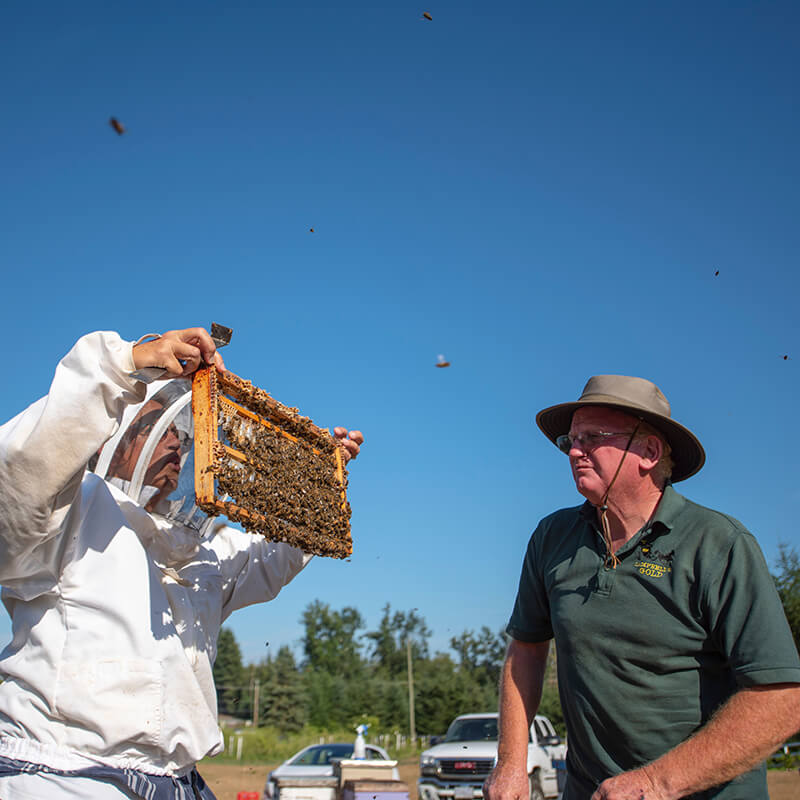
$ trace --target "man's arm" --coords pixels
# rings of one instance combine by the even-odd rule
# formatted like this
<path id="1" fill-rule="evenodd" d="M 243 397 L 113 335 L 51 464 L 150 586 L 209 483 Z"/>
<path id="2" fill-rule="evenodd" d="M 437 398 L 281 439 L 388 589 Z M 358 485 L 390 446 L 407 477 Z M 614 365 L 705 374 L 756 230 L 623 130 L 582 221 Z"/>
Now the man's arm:
<path id="1" fill-rule="evenodd" d="M 783 742 L 800 728 L 800 684 L 773 684 L 742 689 L 729 699 L 697 733 L 648 765 L 616 776 L 603 782 L 590 800 L 675 800 L 726 782 L 751 769 L 761 762 Z"/>
<path id="2" fill-rule="evenodd" d="M 117 429 L 125 408 L 144 399 L 146 387 L 129 376 L 134 367 L 130 344 L 112 332 L 96 332 L 82 337 L 57 366 L 48 394 L 0 427 L 0 579 L 4 584 L 43 568 L 41 562 L 48 561 L 47 569 L 56 568 L 42 552 L 34 559 L 29 558 L 33 550 L 48 542 L 55 542 L 63 521 L 79 492 L 87 461 Z"/>
<path id="3" fill-rule="evenodd" d="M 540 703 L 549 645 L 549 641 L 532 643 L 513 639 L 509 645 L 501 676 L 499 704 L 500 717 L 497 765 L 485 782 L 483 792 L 486 800 L 528 800 L 530 791 L 527 769 L 527 757 L 531 723 Z"/>

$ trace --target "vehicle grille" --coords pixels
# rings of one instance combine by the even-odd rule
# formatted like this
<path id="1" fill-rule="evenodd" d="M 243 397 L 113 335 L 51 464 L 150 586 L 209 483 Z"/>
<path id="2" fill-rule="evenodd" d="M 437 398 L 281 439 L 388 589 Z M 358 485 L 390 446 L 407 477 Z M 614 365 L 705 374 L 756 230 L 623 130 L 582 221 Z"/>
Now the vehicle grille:
<path id="1" fill-rule="evenodd" d="M 491 771 L 494 765 L 494 759 L 440 759 L 440 773 L 442 778 L 467 779 L 475 777 L 485 778 Z M 475 765 L 469 767 L 465 766 L 466 764 Z"/>

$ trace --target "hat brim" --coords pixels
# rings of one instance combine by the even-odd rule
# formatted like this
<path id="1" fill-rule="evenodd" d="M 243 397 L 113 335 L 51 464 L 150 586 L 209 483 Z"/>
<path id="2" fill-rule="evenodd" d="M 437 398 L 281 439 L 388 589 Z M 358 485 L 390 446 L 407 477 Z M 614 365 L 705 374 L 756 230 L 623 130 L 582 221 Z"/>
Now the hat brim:
<path id="1" fill-rule="evenodd" d="M 558 437 L 569 432 L 573 414 L 577 409 L 588 406 L 605 407 L 621 411 L 644 421 L 663 434 L 671 447 L 674 464 L 671 481 L 675 483 L 686 479 L 697 473 L 705 463 L 705 452 L 699 441 L 690 430 L 670 418 L 644 410 L 640 408 L 615 401 L 604 402 L 594 399 L 590 401 L 580 401 L 560 404 L 543 409 L 536 415 L 536 422 L 538 426 L 551 442 L 555 443 Z"/>

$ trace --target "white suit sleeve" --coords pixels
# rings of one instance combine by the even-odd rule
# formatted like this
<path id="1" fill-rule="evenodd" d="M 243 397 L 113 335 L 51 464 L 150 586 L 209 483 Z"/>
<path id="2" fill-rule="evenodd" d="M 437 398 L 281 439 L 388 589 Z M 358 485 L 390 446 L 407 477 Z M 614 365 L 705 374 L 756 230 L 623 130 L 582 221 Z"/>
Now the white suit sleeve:
<path id="1" fill-rule="evenodd" d="M 227 526 L 219 526 L 211 541 L 211 546 L 219 560 L 223 581 L 223 601 L 222 618 L 223 622 L 234 610 L 253 604 L 271 600 L 306 566 L 313 557 L 292 546 L 282 543 L 267 542 L 261 535 L 246 533 Z"/>
<path id="2" fill-rule="evenodd" d="M 35 551 L 56 537 L 71 506 L 77 497 L 88 459 L 116 432 L 126 405 L 143 402 L 146 386 L 129 375 L 134 369 L 131 343 L 110 332 L 96 332 L 82 337 L 58 365 L 48 395 L 40 399 L 0 428 L 0 582 L 21 577 L 36 562 Z"/>

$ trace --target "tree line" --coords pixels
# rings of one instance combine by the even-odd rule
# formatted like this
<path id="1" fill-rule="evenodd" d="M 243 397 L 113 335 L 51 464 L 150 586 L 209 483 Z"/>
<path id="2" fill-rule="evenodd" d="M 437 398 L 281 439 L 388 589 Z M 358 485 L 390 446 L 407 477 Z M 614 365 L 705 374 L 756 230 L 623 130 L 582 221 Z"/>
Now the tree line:
<path id="1" fill-rule="evenodd" d="M 450 652 L 431 654 L 429 646 L 431 631 L 417 610 L 399 611 L 386 604 L 376 630 L 368 630 L 361 612 L 350 606 L 337 610 L 316 599 L 302 611 L 302 658 L 299 663 L 290 647 L 282 646 L 277 653 L 256 664 L 244 665 L 234 634 L 224 627 L 220 634 L 214 670 L 220 712 L 256 721 L 260 725 L 270 725 L 290 733 L 309 725 L 324 730 L 349 729 L 362 720 L 371 722 L 371 732 L 410 732 L 409 667 L 413 683 L 415 733 L 430 734 L 443 733 L 456 714 L 497 709 L 498 682 L 506 647 L 506 635 L 483 626 L 479 631 L 468 630 L 450 639 Z"/>
<path id="2" fill-rule="evenodd" d="M 362 614 L 350 605 L 337 611 L 317 598 L 302 611 L 302 658 L 298 661 L 288 645 L 258 663 L 245 666 L 233 632 L 224 627 L 220 633 L 214 670 L 219 711 L 291 734 L 309 726 L 322 730 L 351 729 L 360 722 L 369 721 L 372 733 L 393 732 L 410 733 L 409 670 L 413 680 L 415 734 L 442 734 L 457 714 L 497 709 L 498 683 L 507 644 L 506 635 L 483 626 L 480 630 L 467 630 L 449 640 L 449 652 L 429 652 L 430 629 L 417 610 L 399 611 L 386 604 L 376 630 L 367 630 Z M 774 579 L 796 643 L 800 646 L 800 554 L 786 545 L 780 547 Z M 554 647 L 550 655 L 541 708 L 563 734 L 563 720 L 557 689 Z"/>

